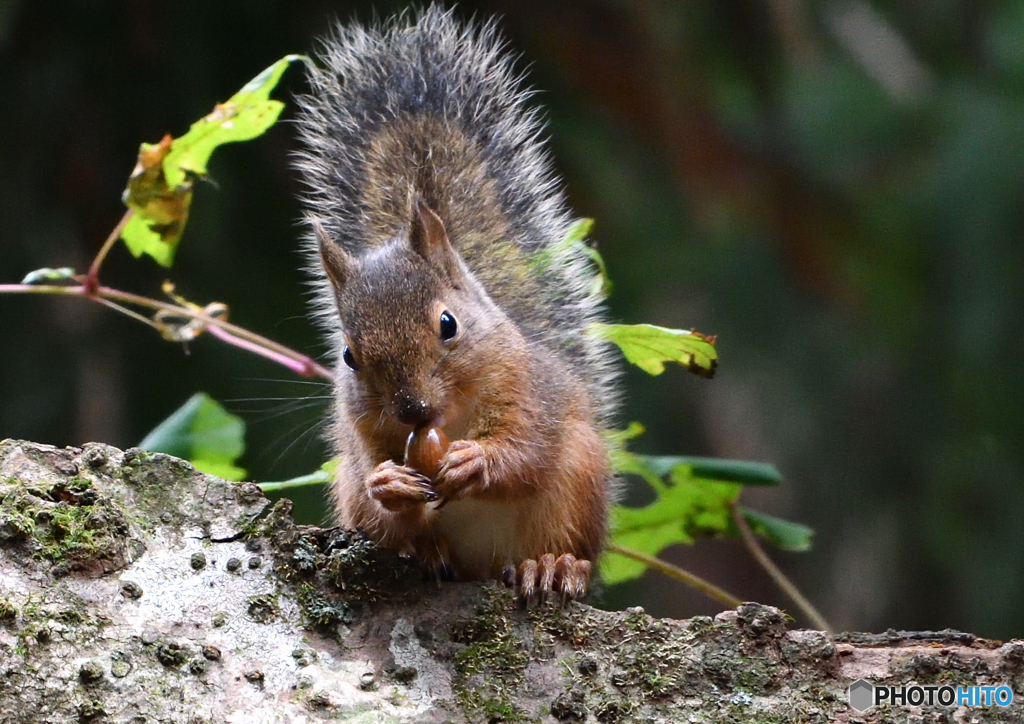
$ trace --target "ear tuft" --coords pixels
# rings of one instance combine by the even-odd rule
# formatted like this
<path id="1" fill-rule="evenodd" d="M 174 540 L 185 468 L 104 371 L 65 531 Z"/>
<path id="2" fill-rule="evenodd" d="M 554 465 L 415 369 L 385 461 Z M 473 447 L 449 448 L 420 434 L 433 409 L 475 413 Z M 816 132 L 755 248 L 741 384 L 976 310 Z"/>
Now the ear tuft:
<path id="1" fill-rule="evenodd" d="M 457 255 L 450 242 L 443 221 L 430 207 L 424 199 L 418 198 L 413 202 L 410 244 L 413 250 L 454 282 L 460 275 Z"/>
<path id="2" fill-rule="evenodd" d="M 311 224 L 318 241 L 321 262 L 329 281 L 336 290 L 342 288 L 349 277 L 352 264 L 351 258 L 341 247 L 332 241 L 319 221 L 312 219 Z"/>

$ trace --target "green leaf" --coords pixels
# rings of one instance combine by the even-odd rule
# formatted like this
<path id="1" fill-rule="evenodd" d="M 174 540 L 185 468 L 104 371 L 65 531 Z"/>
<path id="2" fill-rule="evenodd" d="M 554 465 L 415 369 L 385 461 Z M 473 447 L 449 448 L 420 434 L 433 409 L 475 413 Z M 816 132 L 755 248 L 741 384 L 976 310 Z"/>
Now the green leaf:
<path id="1" fill-rule="evenodd" d="M 692 456 L 641 456 L 646 466 L 660 476 L 667 474 L 669 470 L 679 465 L 689 466 L 695 477 L 710 479 L 725 482 L 732 482 L 747 485 L 775 485 L 782 481 L 782 475 L 775 466 L 767 463 Z"/>
<path id="2" fill-rule="evenodd" d="M 694 331 L 671 329 L 648 324 L 628 325 L 593 323 L 587 328 L 591 334 L 615 343 L 620 349 L 628 361 L 652 375 L 658 375 L 664 372 L 664 362 L 677 362 L 691 372 L 706 378 L 713 377 L 717 364 L 717 353 L 714 346 L 715 337 L 702 335 Z"/>
<path id="3" fill-rule="evenodd" d="M 223 104 L 218 104 L 210 114 L 193 124 L 186 134 L 172 142 L 170 151 L 163 163 L 167 185 L 173 189 L 185 183 L 187 173 L 205 175 L 207 162 L 215 149 L 221 144 L 249 140 L 263 134 L 277 119 L 284 106 L 282 102 L 269 99 L 269 95 L 291 63 L 305 58 L 299 55 L 287 55 L 263 71 Z"/>
<path id="4" fill-rule="evenodd" d="M 139 445 L 144 450 L 167 453 L 188 460 L 199 470 L 231 480 L 239 480 L 245 477 L 246 471 L 234 463 L 243 454 L 245 426 L 240 418 L 226 411 L 221 405 L 204 393 L 197 393 L 149 433 Z"/>
<path id="5" fill-rule="evenodd" d="M 803 552 L 811 549 L 811 539 L 814 533 L 812 529 L 802 524 L 786 521 L 764 513 L 740 508 L 753 533 L 761 537 L 775 546 L 783 550 L 799 552 Z"/>
<path id="6" fill-rule="evenodd" d="M 581 218 L 571 224 L 565 236 L 561 242 L 561 245 L 571 246 L 571 245 L 583 242 L 593 228 L 594 220 L 589 218 Z"/>
<path id="7" fill-rule="evenodd" d="M 614 543 L 654 556 L 667 546 L 680 543 L 691 544 L 696 536 L 727 534 L 731 528 L 730 506 L 740 493 L 739 485 L 694 477 L 690 465 L 678 464 L 667 471 L 668 483 L 661 481 L 663 471 L 650 467 L 642 456 L 625 453 L 624 458 L 630 471 L 639 474 L 650 483 L 656 495 L 655 501 L 641 508 L 613 506 L 611 515 L 612 525 L 611 539 Z M 610 552 L 601 557 L 600 563 L 602 580 L 611 585 L 637 577 L 645 570 L 642 564 Z"/>
<path id="8" fill-rule="evenodd" d="M 640 423 L 636 421 L 631 421 L 625 430 L 607 430 L 602 432 L 602 439 L 607 446 L 623 449 L 627 441 L 637 438 L 645 432 L 645 427 Z"/>
<path id="9" fill-rule="evenodd" d="M 67 281 L 73 278 L 75 274 L 74 269 L 69 267 L 55 268 L 43 268 L 32 271 L 22 279 L 21 284 L 29 285 L 44 284 Z"/>
<path id="10" fill-rule="evenodd" d="M 290 54 L 272 65 L 251 81 L 225 103 L 217 105 L 212 113 L 193 124 L 184 136 L 173 140 L 168 134 L 157 144 L 141 144 L 137 162 L 122 197 L 133 214 L 121 232 L 121 237 L 134 256 L 148 255 L 165 267 L 171 266 L 187 220 L 192 198 L 192 176 L 206 175 L 206 165 L 213 151 L 221 144 L 252 139 L 260 135 L 276 121 L 283 107 L 282 102 L 269 100 L 269 95 L 290 63 L 303 57 Z"/>
<path id="11" fill-rule="evenodd" d="M 246 477 L 246 473 L 245 469 L 220 461 L 198 458 L 189 461 L 192 466 L 204 473 L 217 476 L 227 480 L 237 481 L 242 480 Z"/>
<path id="12" fill-rule="evenodd" d="M 626 531 L 612 535 L 613 542 L 624 547 L 654 555 L 671 545 L 678 544 L 692 544 L 694 540 L 673 521 L 647 527 L 641 531 Z M 602 582 L 611 585 L 640 577 L 648 567 L 642 562 L 608 551 L 603 554 L 599 561 Z"/>
<path id="13" fill-rule="evenodd" d="M 143 254 L 147 254 L 162 266 L 168 267 L 172 265 L 174 253 L 181 236 L 184 220 L 188 217 L 186 212 L 182 217 L 181 223 L 170 225 L 155 224 L 144 215 L 134 214 L 122 230 L 121 238 L 134 257 L 138 258 Z"/>
<path id="14" fill-rule="evenodd" d="M 642 476 L 643 472 L 634 460 L 636 456 L 626 450 L 626 442 L 639 436 L 646 430 L 641 423 L 632 421 L 625 430 L 605 430 L 602 434 L 602 438 L 608 457 L 609 463 L 613 471 L 619 474 L 637 474 Z M 655 485 L 659 482 L 655 480 L 651 485 Z"/>
<path id="15" fill-rule="evenodd" d="M 782 477 L 775 467 L 769 464 L 700 457 L 639 455 L 625 450 L 625 442 L 643 432 L 640 423 L 631 423 L 626 430 L 604 433 L 612 468 L 618 475 L 638 475 L 650 485 L 656 496 L 654 502 L 641 508 L 613 506 L 611 512 L 612 542 L 656 557 L 667 545 L 692 544 L 698 536 L 735 536 L 739 534 L 732 519 L 730 509 L 738 497 L 743 484 L 765 485 L 778 483 Z M 743 511 L 755 534 L 784 550 L 808 550 L 813 531 L 808 527 L 751 511 Z M 646 567 L 641 563 L 608 551 L 599 561 L 602 578 L 606 583 L 613 584 L 639 577 Z"/>
<path id="16" fill-rule="evenodd" d="M 326 462 L 317 470 L 309 474 L 292 478 L 287 481 L 259 483 L 259 485 L 264 492 L 278 492 L 284 490 L 319 485 L 328 484 L 333 481 L 339 460 L 333 459 Z"/>
<path id="17" fill-rule="evenodd" d="M 595 248 L 584 242 L 593 226 L 593 219 L 585 218 L 578 220 L 571 224 L 564 237 L 558 242 L 552 246 L 539 252 L 533 262 L 542 269 L 551 266 L 558 257 L 565 255 L 571 255 L 577 249 L 587 256 L 597 269 L 595 276 L 591 282 L 590 291 L 592 295 L 604 297 L 609 296 L 612 290 L 612 285 L 603 258 Z"/>

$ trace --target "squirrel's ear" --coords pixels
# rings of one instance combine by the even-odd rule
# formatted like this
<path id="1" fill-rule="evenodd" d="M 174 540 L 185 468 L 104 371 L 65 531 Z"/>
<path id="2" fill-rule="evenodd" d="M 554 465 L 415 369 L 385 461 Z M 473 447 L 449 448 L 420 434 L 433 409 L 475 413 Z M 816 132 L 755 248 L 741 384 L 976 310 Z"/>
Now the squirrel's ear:
<path id="1" fill-rule="evenodd" d="M 410 243 L 413 250 L 452 279 L 457 279 L 460 273 L 457 257 L 450 243 L 443 221 L 427 204 L 422 198 L 414 202 L 413 215 L 410 238 Z"/>
<path id="2" fill-rule="evenodd" d="M 342 288 L 349 277 L 352 264 L 349 255 L 339 246 L 331 240 L 320 223 L 314 220 L 312 224 L 314 232 L 317 237 L 321 261 L 329 281 L 336 290 Z"/>

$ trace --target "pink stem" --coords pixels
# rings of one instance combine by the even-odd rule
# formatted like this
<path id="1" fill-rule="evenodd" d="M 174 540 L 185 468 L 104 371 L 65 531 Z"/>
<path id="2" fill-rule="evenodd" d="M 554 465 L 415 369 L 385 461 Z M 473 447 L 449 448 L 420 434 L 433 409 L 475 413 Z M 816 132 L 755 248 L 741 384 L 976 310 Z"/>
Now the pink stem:
<path id="1" fill-rule="evenodd" d="M 234 335 L 214 325 L 209 325 L 206 329 L 209 333 L 226 343 L 248 351 L 274 361 L 300 375 L 305 377 L 320 376 L 330 380 L 330 372 L 311 359 L 294 359 Z"/>
<path id="2" fill-rule="evenodd" d="M 68 295 L 88 298 L 109 299 L 182 315 L 205 323 L 204 329 L 223 341 L 276 362 L 304 377 L 319 377 L 327 381 L 333 381 L 333 375 L 329 370 L 308 357 L 245 329 L 216 318 L 202 312 L 101 286 L 91 291 L 87 285 L 78 286 L 9 284 L 0 284 L 0 293 L 26 293 Z"/>

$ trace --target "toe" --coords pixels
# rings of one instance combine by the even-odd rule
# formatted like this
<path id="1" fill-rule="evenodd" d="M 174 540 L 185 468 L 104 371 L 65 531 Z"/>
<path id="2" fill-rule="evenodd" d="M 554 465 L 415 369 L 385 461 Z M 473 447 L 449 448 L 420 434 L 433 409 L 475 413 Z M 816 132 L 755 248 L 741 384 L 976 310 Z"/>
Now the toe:
<path id="1" fill-rule="evenodd" d="M 556 558 L 552 553 L 542 555 L 538 562 L 539 581 L 538 586 L 541 592 L 545 594 L 549 593 L 553 590 L 555 578 L 556 566 Z"/>
<path id="2" fill-rule="evenodd" d="M 536 561 L 531 559 L 526 559 L 520 565 L 518 571 L 519 591 L 522 599 L 528 605 L 536 593 L 538 580 L 538 565 Z"/>

